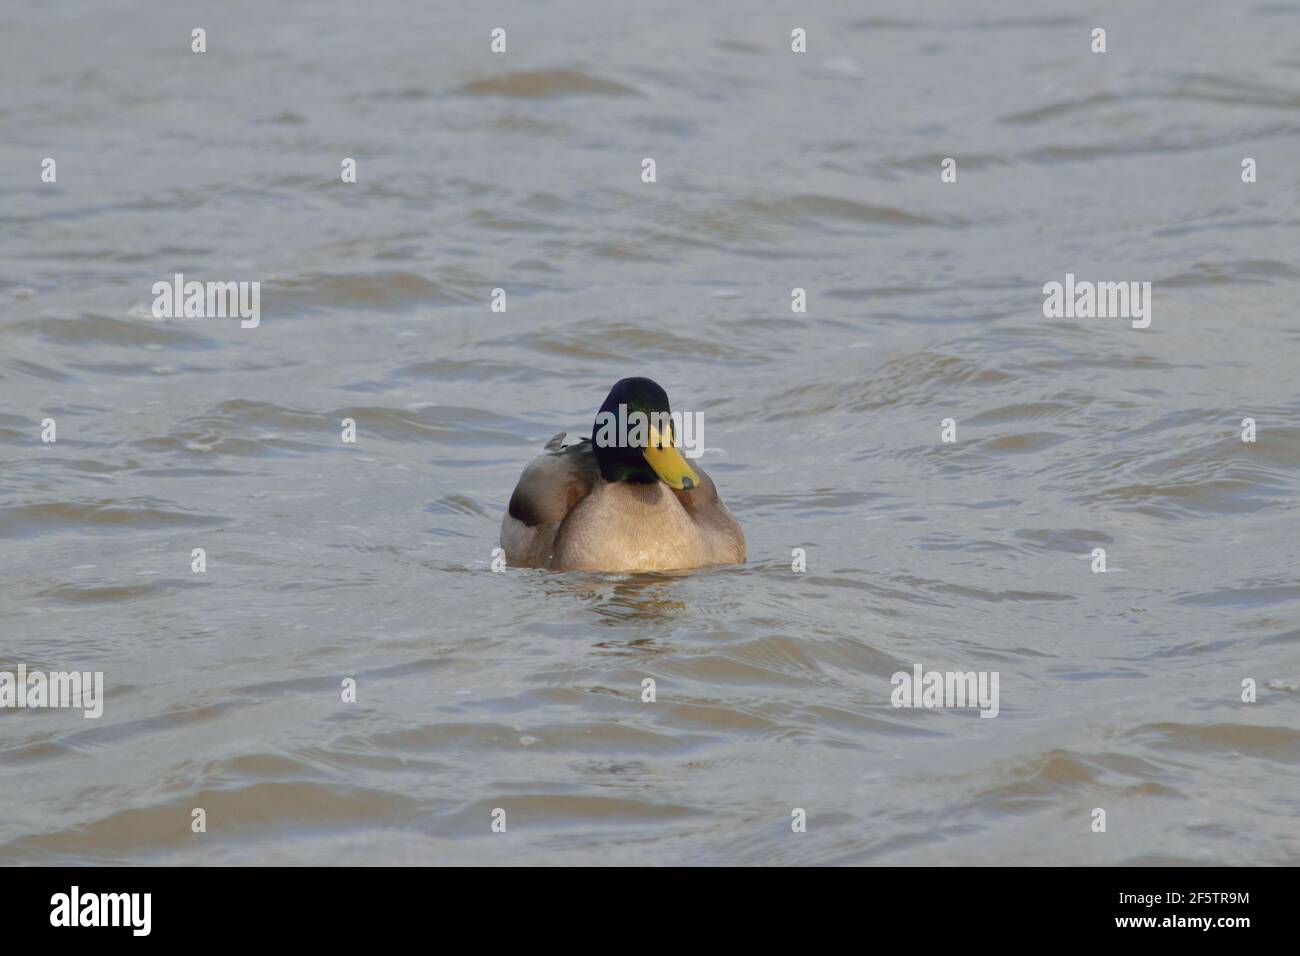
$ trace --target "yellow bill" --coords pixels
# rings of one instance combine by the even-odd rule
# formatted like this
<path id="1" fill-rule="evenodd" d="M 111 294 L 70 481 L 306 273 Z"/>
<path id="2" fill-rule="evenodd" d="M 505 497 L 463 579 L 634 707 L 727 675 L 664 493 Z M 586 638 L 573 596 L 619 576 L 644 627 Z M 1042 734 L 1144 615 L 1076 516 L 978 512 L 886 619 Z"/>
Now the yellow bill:
<path id="1" fill-rule="evenodd" d="M 688 490 L 699 485 L 700 480 L 679 450 L 674 446 L 671 426 L 666 427 L 663 434 L 651 423 L 648 432 L 650 445 L 642 451 L 645 458 L 658 477 L 671 487 L 680 490 Z"/>

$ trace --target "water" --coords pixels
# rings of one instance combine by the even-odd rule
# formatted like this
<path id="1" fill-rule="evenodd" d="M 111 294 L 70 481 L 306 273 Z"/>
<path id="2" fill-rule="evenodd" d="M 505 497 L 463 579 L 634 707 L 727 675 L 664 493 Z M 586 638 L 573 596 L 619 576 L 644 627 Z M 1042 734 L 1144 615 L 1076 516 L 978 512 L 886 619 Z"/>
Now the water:
<path id="1" fill-rule="evenodd" d="M 874 11 L 821 2 L 787 15 L 736 2 L 610 8 L 598 3 L 224 5 L 218 10 L 118 1 L 6 4 L 0 33 L 0 666 L 104 671 L 106 712 L 0 711 L 0 863 L 414 863 L 1293 864 L 1300 862 L 1300 599 L 1296 149 L 1300 142 L 1300 5 L 921 3 Z M 612 382 L 646 374 L 706 421 L 704 462 L 748 536 L 746 567 L 631 577 L 489 569 L 503 509 L 523 465 L 554 432 L 583 433 Z M 263 282 L 259 328 L 228 319 L 153 320 L 151 286 L 179 272 L 198 280 Z M 922 667 L 1000 673 L 1000 714 L 892 708 L 890 677 Z M 1042 285 L 1065 278 L 1154 283 L 1151 328 L 1116 319 L 1044 319 Z M 508 29 L 508 53 L 488 52 L 492 27 Z M 1092 27 L 1108 29 L 1108 53 L 1089 51 Z M 808 30 L 808 53 L 788 51 L 793 27 Z M 207 54 L 189 52 L 193 27 L 207 29 Z M 942 158 L 958 159 L 957 183 L 939 181 Z M 39 182 L 44 156 L 57 159 L 57 183 Z M 358 183 L 340 182 L 342 158 L 357 160 Z M 1258 443 L 1240 441 L 1242 418 L 1257 420 Z M 39 442 L 43 419 L 56 419 L 58 443 Z M 1240 181 L 1245 156 L 1258 161 L 1258 183 Z M 939 442 L 942 419 L 956 420 L 957 443 Z M 807 314 L 790 311 L 794 287 L 807 290 Z M 657 160 L 657 183 L 639 180 L 645 156 Z M 507 290 L 506 314 L 488 308 L 495 287 Z"/>

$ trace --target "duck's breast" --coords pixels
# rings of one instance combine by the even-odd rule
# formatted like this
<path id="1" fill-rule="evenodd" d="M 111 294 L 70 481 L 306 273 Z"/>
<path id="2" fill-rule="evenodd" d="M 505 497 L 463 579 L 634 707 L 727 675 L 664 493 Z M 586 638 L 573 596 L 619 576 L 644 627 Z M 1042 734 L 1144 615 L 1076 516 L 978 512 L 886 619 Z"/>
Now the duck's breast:
<path id="1" fill-rule="evenodd" d="M 699 525 L 681 505 L 668 487 L 662 483 L 644 484 L 599 482 L 589 495 L 576 505 L 561 525 L 555 539 L 552 567 L 557 569 L 629 572 L 693 568 L 718 563 Z"/>

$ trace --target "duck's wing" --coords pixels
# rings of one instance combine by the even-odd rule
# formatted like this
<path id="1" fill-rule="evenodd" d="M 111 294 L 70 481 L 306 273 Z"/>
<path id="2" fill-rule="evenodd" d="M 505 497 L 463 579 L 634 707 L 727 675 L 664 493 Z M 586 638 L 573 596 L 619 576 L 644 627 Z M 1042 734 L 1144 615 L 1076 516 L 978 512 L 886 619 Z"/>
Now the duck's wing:
<path id="1" fill-rule="evenodd" d="M 566 447 L 561 444 L 564 436 L 563 432 L 547 443 L 546 449 L 527 466 L 520 478 L 509 503 L 509 515 L 529 527 L 560 522 L 576 504 L 590 492 L 599 476 L 599 469 L 588 439 Z"/>

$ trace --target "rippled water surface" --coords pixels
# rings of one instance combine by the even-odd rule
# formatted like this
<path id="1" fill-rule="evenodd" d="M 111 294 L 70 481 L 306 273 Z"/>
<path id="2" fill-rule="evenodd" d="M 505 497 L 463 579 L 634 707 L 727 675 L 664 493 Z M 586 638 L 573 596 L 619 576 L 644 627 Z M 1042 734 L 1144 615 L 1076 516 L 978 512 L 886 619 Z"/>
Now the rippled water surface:
<path id="1" fill-rule="evenodd" d="M 0 710 L 0 862 L 904 864 L 1300 863 L 1299 287 L 1300 5 L 1274 2 L 804 4 L 765 12 L 751 4 L 453 3 L 41 3 L 0 10 L 0 668 L 103 670 L 106 713 Z M 612 382 L 646 374 L 706 421 L 704 462 L 749 538 L 747 566 L 633 577 L 488 568 L 517 475 L 554 432 L 584 433 Z M 890 675 L 922 667 L 1000 673 L 1000 714 L 892 708 Z M 180 272 L 198 280 L 262 281 L 261 321 L 152 318 L 152 284 Z M 1043 318 L 1042 285 L 1065 277 L 1154 283 L 1152 322 Z M 1089 51 L 1092 27 L 1107 28 L 1108 53 Z M 789 52 L 792 28 L 808 30 L 808 53 Z M 192 28 L 207 29 L 208 53 L 189 52 Z M 940 182 L 942 158 L 957 158 L 958 182 Z M 357 159 L 358 182 L 340 182 L 342 158 Z M 507 54 L 488 50 L 496 26 L 507 28 Z M 1258 183 L 1241 182 L 1242 158 L 1257 160 Z M 57 159 L 57 183 L 39 181 L 45 156 Z M 340 441 L 341 419 L 357 421 L 357 444 Z M 1257 420 L 1258 442 L 1240 441 L 1242 418 Z M 507 833 L 490 832 L 493 808 L 507 810 Z M 656 159 L 657 183 L 640 181 L 642 158 Z M 40 442 L 43 419 L 56 419 L 57 444 Z M 942 419 L 956 420 L 957 442 L 939 442 Z M 791 832 L 792 809 L 807 810 L 807 833 Z M 791 312 L 793 288 L 807 290 L 807 313 Z"/>

